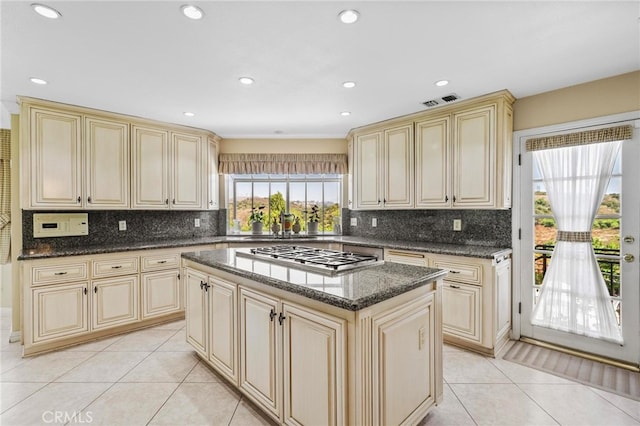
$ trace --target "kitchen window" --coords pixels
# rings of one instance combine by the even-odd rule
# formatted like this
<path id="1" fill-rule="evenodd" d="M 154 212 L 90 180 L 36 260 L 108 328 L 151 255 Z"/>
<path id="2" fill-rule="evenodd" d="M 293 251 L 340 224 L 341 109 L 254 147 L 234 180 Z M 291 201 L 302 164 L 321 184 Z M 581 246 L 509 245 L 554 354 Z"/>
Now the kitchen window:
<path id="1" fill-rule="evenodd" d="M 318 229 L 318 233 L 331 234 L 339 233 L 341 222 L 342 174 L 275 175 L 271 174 L 257 174 L 255 175 L 227 175 L 229 180 L 228 219 L 230 226 L 230 233 L 237 232 L 243 233 L 250 232 L 251 226 L 248 219 L 252 209 L 263 206 L 265 231 L 266 234 L 275 220 L 279 222 L 280 213 L 292 213 L 300 222 L 302 232 L 306 232 L 308 213 L 315 204 L 318 208 L 320 217 Z"/>

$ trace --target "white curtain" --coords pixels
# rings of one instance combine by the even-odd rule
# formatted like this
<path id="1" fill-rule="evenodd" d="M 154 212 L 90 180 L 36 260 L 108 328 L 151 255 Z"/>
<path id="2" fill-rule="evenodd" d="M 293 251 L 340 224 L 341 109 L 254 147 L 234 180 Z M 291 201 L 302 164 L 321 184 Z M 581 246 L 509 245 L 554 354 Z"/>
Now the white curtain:
<path id="1" fill-rule="evenodd" d="M 603 277 L 597 263 L 591 243 L 591 228 L 611 176 L 622 141 L 602 143 L 592 143 L 584 145 L 556 147 L 534 151 L 533 156 L 541 172 L 558 231 L 557 242 L 551 258 L 551 262 L 543 280 L 541 293 L 532 313 L 532 324 L 623 344 L 622 337 Z"/>

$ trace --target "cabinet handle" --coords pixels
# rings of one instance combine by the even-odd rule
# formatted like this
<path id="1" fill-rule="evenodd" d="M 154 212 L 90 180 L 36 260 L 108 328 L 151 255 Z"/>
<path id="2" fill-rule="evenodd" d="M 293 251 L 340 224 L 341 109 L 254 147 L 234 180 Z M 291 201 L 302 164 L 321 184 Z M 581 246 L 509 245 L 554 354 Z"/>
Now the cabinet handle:
<path id="1" fill-rule="evenodd" d="M 448 197 L 449 196 L 445 195 L 445 202 L 448 202 Z"/>
<path id="2" fill-rule="evenodd" d="M 208 202 L 210 203 L 208 204 L 213 205 L 213 201 L 212 200 Z"/>
<path id="3" fill-rule="evenodd" d="M 273 323 L 275 316 L 276 318 L 276 313 L 274 309 L 272 308 L 269 315 L 271 323 L 272 321 Z"/>
<path id="4" fill-rule="evenodd" d="M 88 294 L 87 293 L 87 289 L 86 286 L 83 290 L 84 295 Z"/>
<path id="5" fill-rule="evenodd" d="M 159 264 L 163 264 L 168 262 L 166 260 L 162 260 L 157 262 Z"/>
<path id="6" fill-rule="evenodd" d="M 181 279 L 180 272 L 177 276 L 177 279 L 180 280 Z"/>
<path id="7" fill-rule="evenodd" d="M 120 265 L 116 265 L 118 266 L 113 266 L 110 268 L 115 269 L 119 269 L 123 267 Z"/>
<path id="8" fill-rule="evenodd" d="M 172 201 L 173 204 L 175 205 L 176 204 L 175 197 Z"/>
<path id="9" fill-rule="evenodd" d="M 77 198 L 77 202 L 80 203 L 81 202 L 81 198 L 79 195 Z"/>
<path id="10" fill-rule="evenodd" d="M 380 204 L 381 201 L 380 200 L 379 198 L 377 203 Z"/>
<path id="11" fill-rule="evenodd" d="M 462 272 L 454 270 L 449 270 L 449 273 L 454 274 L 459 274 Z"/>
<path id="12" fill-rule="evenodd" d="M 65 271 L 63 272 L 56 272 L 53 274 L 59 276 L 63 275 L 65 275 L 68 273 Z"/>
<path id="13" fill-rule="evenodd" d="M 456 197 L 454 194 L 453 199 L 454 204 L 456 201 Z"/>
<path id="14" fill-rule="evenodd" d="M 383 204 L 386 204 L 386 198 L 383 199 Z"/>
<path id="15" fill-rule="evenodd" d="M 201 290 L 202 290 L 204 286 L 204 282 L 202 281 L 201 280 L 200 285 Z"/>
<path id="16" fill-rule="evenodd" d="M 426 257 L 422 254 L 418 254 L 401 252 L 390 250 L 389 253 L 390 255 L 394 255 L 404 257 L 411 257 L 424 259 L 422 258 Z"/>
<path id="17" fill-rule="evenodd" d="M 202 283 L 204 284 L 204 289 L 207 293 L 208 292 L 208 288 L 212 287 L 206 282 Z"/>
<path id="18" fill-rule="evenodd" d="M 457 289 L 458 289 L 461 287 L 457 285 L 450 284 L 449 286 L 452 288 Z"/>
<path id="19" fill-rule="evenodd" d="M 96 293 L 97 295 L 98 289 L 97 287 L 96 287 L 94 287 L 94 293 Z"/>
<path id="20" fill-rule="evenodd" d="M 91 197 L 90 195 L 87 200 L 89 204 L 90 203 L 92 202 Z"/>
<path id="21" fill-rule="evenodd" d="M 280 312 L 278 320 L 280 325 L 282 325 L 284 321 L 287 318 L 282 314 L 284 313 Z"/>
<path id="22" fill-rule="evenodd" d="M 165 201 L 165 204 L 168 205 L 169 204 L 169 200 L 168 197 Z"/>

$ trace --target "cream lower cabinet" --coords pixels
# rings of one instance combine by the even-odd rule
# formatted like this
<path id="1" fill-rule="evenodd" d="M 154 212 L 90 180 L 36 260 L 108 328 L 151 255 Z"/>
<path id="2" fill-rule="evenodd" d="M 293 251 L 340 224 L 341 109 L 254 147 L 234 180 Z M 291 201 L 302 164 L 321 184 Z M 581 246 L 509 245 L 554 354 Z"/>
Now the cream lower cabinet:
<path id="1" fill-rule="evenodd" d="M 142 284 L 141 294 L 142 296 L 142 318 L 150 318 L 176 312 L 182 310 L 182 293 L 180 283 L 180 274 L 178 270 L 166 270 L 168 271 L 151 272 L 141 274 Z"/>
<path id="2" fill-rule="evenodd" d="M 29 299 L 29 306 L 33 307 L 30 324 L 30 340 L 35 343 L 84 334 L 89 331 L 88 304 L 88 282 L 79 282 L 71 284 L 52 285 L 33 288 Z"/>
<path id="3" fill-rule="evenodd" d="M 137 322 L 139 318 L 139 302 L 138 298 L 139 290 L 139 279 L 137 275 L 132 276 L 128 276 L 104 279 L 92 281 L 92 329 L 97 330 L 110 327 Z"/>

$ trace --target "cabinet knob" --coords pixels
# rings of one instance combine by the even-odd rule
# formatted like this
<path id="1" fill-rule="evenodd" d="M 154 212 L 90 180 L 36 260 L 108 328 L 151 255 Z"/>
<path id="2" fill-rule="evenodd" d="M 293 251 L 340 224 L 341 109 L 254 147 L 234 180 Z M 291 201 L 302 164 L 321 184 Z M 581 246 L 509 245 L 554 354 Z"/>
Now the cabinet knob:
<path id="1" fill-rule="evenodd" d="M 89 204 L 90 203 L 92 202 L 91 197 L 90 195 L 87 200 Z"/>
<path id="2" fill-rule="evenodd" d="M 210 203 L 208 204 L 213 205 L 213 201 L 212 200 L 208 202 Z"/>
<path id="3" fill-rule="evenodd" d="M 176 198 L 172 199 L 172 202 L 175 206 L 176 202 L 175 199 Z"/>
<path id="4" fill-rule="evenodd" d="M 98 289 L 97 287 L 96 287 L 94 287 L 94 293 L 96 293 L 97 295 Z"/>
<path id="5" fill-rule="evenodd" d="M 280 325 L 282 325 L 284 321 L 287 318 L 282 314 L 284 313 L 280 312 L 278 320 Z"/>
<path id="6" fill-rule="evenodd" d="M 165 204 L 168 205 L 169 204 L 169 200 L 168 197 L 165 201 Z"/>
<path id="7" fill-rule="evenodd" d="M 87 292 L 87 288 L 85 287 L 83 291 L 83 292 L 86 296 Z"/>
<path id="8" fill-rule="evenodd" d="M 81 198 L 79 195 L 77 198 L 77 202 L 80 203 L 81 202 Z"/>
<path id="9" fill-rule="evenodd" d="M 271 323 L 272 321 L 273 323 L 275 316 L 276 318 L 276 313 L 274 309 L 272 308 L 269 315 Z"/>
<path id="10" fill-rule="evenodd" d="M 445 195 L 445 202 L 448 202 L 448 197 L 449 196 Z"/>

